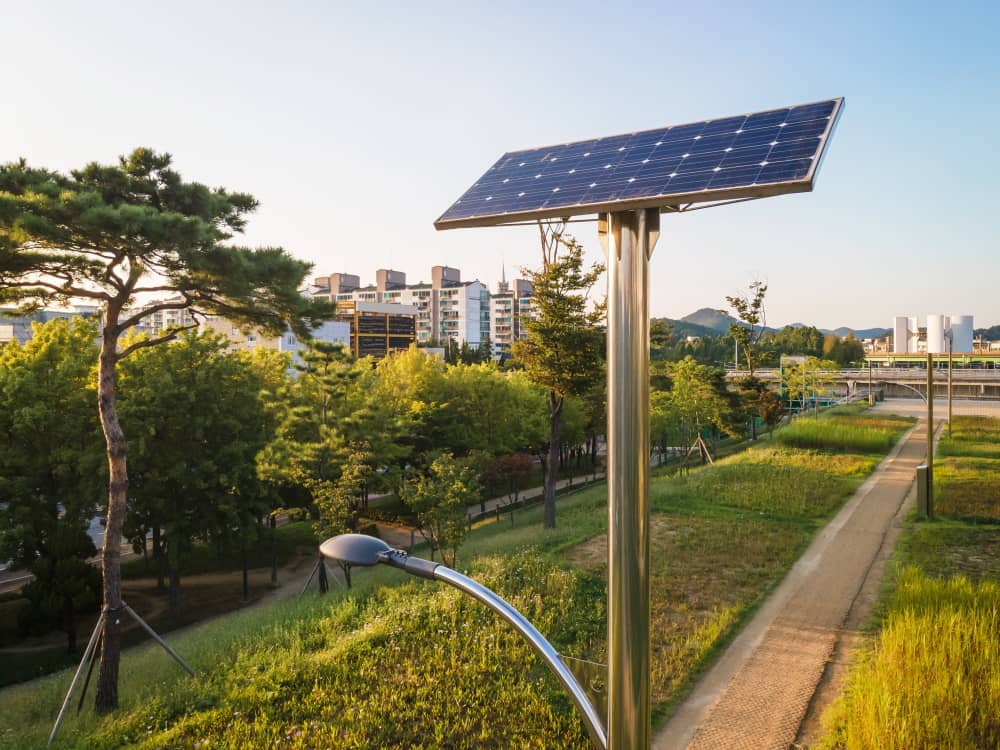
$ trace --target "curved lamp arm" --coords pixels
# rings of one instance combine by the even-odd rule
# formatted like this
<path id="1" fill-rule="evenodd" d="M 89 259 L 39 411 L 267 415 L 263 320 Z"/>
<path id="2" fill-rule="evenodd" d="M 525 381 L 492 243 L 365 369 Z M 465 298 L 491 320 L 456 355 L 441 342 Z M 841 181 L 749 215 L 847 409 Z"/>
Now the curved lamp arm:
<path id="1" fill-rule="evenodd" d="M 467 594 L 489 607 L 514 627 L 553 671 L 570 696 L 582 716 L 593 744 L 601 750 L 607 750 L 606 731 L 599 715 L 583 688 L 555 649 L 525 617 L 496 593 L 474 580 L 438 563 L 410 556 L 404 551 L 392 548 L 383 541 L 362 535 L 348 534 L 332 538 L 320 546 L 321 553 L 325 556 L 355 565 L 371 565 L 382 563 L 398 568 L 418 577 L 442 581 Z"/>

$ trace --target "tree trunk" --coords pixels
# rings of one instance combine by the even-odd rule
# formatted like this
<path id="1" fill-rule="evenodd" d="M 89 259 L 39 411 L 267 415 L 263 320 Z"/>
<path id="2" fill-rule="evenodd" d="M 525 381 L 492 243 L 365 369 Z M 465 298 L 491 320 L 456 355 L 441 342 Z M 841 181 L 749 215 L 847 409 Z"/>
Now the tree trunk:
<path id="1" fill-rule="evenodd" d="M 276 532 L 276 514 L 272 512 L 269 518 L 270 534 L 271 568 L 271 588 L 279 588 L 277 569 L 277 555 Z"/>
<path id="2" fill-rule="evenodd" d="M 168 608 L 170 612 L 177 612 L 180 608 L 179 543 L 180 545 L 179 533 L 175 532 L 169 535 L 167 546 L 168 550 L 167 561 L 169 582 L 168 595 Z"/>
<path id="3" fill-rule="evenodd" d="M 128 488 L 125 437 L 117 415 L 116 404 L 117 323 L 119 309 L 109 304 L 106 316 L 99 362 L 98 400 L 101 423 L 106 440 L 109 469 L 108 507 L 104 543 L 102 552 L 103 606 L 109 615 L 104 619 L 99 675 L 96 688 L 95 709 L 98 714 L 106 714 L 118 707 L 118 678 L 121 648 L 120 621 L 122 604 L 120 564 L 120 551 Z"/>
<path id="4" fill-rule="evenodd" d="M 75 608 L 71 597 L 66 597 L 64 609 L 65 627 L 67 638 L 67 653 L 72 656 L 75 652 L 77 647 L 77 628 L 76 623 Z"/>
<path id="5" fill-rule="evenodd" d="M 564 400 L 555 393 L 550 391 L 549 395 L 550 419 L 549 453 L 545 468 L 544 497 L 544 528 L 556 528 L 556 518 L 555 501 L 561 437 L 561 414 Z"/>
<path id="6" fill-rule="evenodd" d="M 245 531 L 241 526 L 241 545 L 242 579 L 242 604 L 250 603 L 248 580 L 248 564 L 247 549 L 245 535 Z"/>
<path id="7" fill-rule="evenodd" d="M 161 531 L 158 521 L 152 526 L 152 539 L 153 557 L 156 562 L 157 574 L 157 581 L 156 590 L 161 593 L 166 590 L 165 581 L 165 561 L 162 548 Z"/>

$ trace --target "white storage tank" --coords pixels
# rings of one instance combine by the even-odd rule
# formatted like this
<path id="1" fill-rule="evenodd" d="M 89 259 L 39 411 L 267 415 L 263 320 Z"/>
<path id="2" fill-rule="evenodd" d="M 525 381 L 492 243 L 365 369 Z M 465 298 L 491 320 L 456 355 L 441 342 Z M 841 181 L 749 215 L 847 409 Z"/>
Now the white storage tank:
<path id="1" fill-rule="evenodd" d="M 973 315 L 952 315 L 950 318 L 951 330 L 953 338 L 952 351 L 956 353 L 971 353 L 973 350 L 974 328 Z"/>
<path id="2" fill-rule="evenodd" d="M 893 353 L 906 353 L 915 350 L 915 346 L 911 349 L 911 340 L 914 340 L 914 333 L 910 333 L 916 330 L 915 319 L 907 316 L 895 316 L 893 319 Z"/>
<path id="3" fill-rule="evenodd" d="M 916 316 L 911 316 L 908 318 L 909 322 L 909 337 L 906 351 L 909 353 L 914 353 L 918 352 L 919 333 L 918 320 Z"/>
<path id="4" fill-rule="evenodd" d="M 926 332 L 927 352 L 933 354 L 939 354 L 946 353 L 947 350 L 945 342 L 945 331 L 947 324 L 947 316 L 939 314 L 928 314 Z"/>

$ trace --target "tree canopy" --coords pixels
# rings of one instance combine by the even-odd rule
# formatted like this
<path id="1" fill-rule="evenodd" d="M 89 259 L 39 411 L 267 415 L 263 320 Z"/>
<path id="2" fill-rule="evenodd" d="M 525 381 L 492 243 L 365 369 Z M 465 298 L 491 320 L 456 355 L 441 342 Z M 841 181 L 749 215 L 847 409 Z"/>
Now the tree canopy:
<path id="1" fill-rule="evenodd" d="M 184 181 L 171 167 L 171 155 L 140 147 L 110 166 L 94 162 L 67 174 L 29 166 L 25 160 L 0 165 L 0 303 L 16 302 L 23 310 L 84 300 L 99 307 L 102 316 L 101 349 L 98 358 L 98 409 L 106 441 L 109 472 L 108 511 L 102 561 L 105 609 L 116 612 L 121 608 L 120 547 L 128 490 L 125 437 L 116 408 L 116 369 L 118 362 L 136 350 L 174 339 L 179 331 L 175 328 L 119 347 L 119 338 L 153 312 L 188 309 L 194 317 L 217 314 L 237 323 L 276 333 L 289 328 L 307 339 L 312 326 L 331 314 L 330 304 L 307 299 L 298 292 L 311 266 L 276 247 L 253 249 L 230 244 L 258 203 L 251 195 Z M 95 702 L 99 713 L 116 708 L 120 641 L 119 617 L 106 617 L 102 636 L 101 663 Z M 164 295 L 160 301 L 142 304 L 153 295 Z"/>
<path id="2" fill-rule="evenodd" d="M 555 527 L 555 492 L 564 403 L 567 397 L 595 393 L 597 384 L 603 377 L 603 359 L 604 337 L 600 326 L 604 318 L 604 306 L 590 304 L 589 292 L 604 271 L 603 266 L 596 264 L 588 269 L 583 265 L 583 248 L 575 239 L 545 225 L 541 225 L 542 267 L 538 270 L 522 269 L 533 285 L 535 316 L 521 323 L 528 336 L 512 344 L 512 354 L 531 380 L 547 390 L 550 420 L 548 457 L 545 468 L 545 527 Z"/>

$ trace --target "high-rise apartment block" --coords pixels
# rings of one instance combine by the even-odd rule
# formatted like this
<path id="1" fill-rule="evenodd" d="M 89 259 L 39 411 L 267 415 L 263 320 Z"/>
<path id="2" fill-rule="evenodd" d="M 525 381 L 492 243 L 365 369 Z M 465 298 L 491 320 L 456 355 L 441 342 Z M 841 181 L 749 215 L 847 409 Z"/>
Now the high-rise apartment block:
<path id="1" fill-rule="evenodd" d="M 477 348 L 486 340 L 494 341 L 492 298 L 486 285 L 479 281 L 462 281 L 459 269 L 443 266 L 433 266 L 430 283 L 407 284 L 405 273 L 389 269 L 378 269 L 375 284 L 362 286 L 358 276 L 342 272 L 316 278 L 308 293 L 312 296 L 339 302 L 399 304 L 416 308 L 416 339 L 419 344 L 446 343 L 450 340 Z M 498 357 L 498 351 L 494 345 L 494 355 Z M 525 309 L 531 306 L 524 302 Z"/>
<path id="2" fill-rule="evenodd" d="M 498 283 L 497 292 L 491 295 L 490 306 L 490 338 L 494 358 L 500 358 L 509 354 L 513 343 L 526 335 L 521 322 L 533 315 L 533 288 L 531 282 L 524 279 L 516 279 L 509 283 L 504 280 Z"/>

